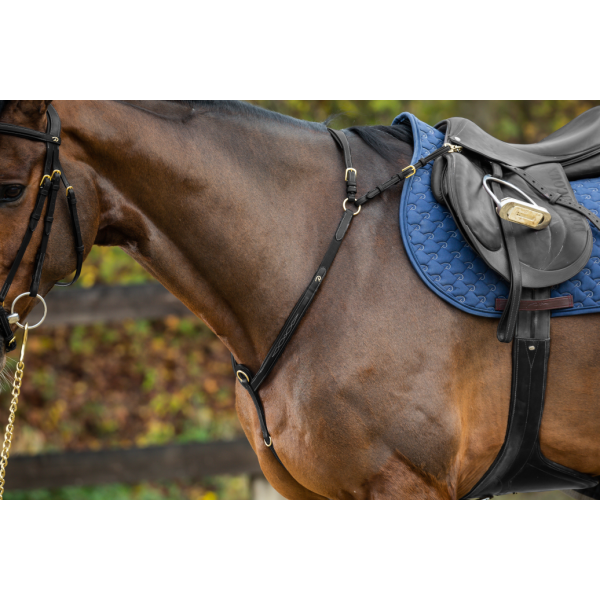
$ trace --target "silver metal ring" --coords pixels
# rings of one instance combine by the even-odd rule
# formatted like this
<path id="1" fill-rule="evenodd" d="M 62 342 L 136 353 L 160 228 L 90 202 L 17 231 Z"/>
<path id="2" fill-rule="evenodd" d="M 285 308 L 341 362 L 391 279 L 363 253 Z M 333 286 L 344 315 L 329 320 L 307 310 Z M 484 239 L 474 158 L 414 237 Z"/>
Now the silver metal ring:
<path id="1" fill-rule="evenodd" d="M 38 294 L 37 297 L 42 303 L 44 307 L 44 313 L 40 321 L 36 324 L 32 326 L 30 324 L 28 327 L 29 330 L 39 327 L 44 321 L 46 317 L 47 313 L 47 306 L 43 297 Z M 18 300 L 26 296 L 30 296 L 29 295 L 28 291 L 16 297 L 13 302 L 11 306 L 11 313 L 14 313 L 14 307 Z M 25 326 L 18 322 L 17 321 L 17 326 L 22 329 L 25 329 Z"/>

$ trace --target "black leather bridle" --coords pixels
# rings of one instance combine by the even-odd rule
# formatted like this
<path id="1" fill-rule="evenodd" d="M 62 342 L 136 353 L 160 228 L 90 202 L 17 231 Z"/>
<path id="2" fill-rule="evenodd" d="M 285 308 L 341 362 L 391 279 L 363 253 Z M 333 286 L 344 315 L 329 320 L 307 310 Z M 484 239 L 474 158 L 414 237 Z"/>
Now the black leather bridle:
<path id="1" fill-rule="evenodd" d="M 47 111 L 47 129 L 45 134 L 31 129 L 0 122 L 0 134 L 10 135 L 46 144 L 46 156 L 43 176 L 41 181 L 35 206 L 30 218 L 29 224 L 11 268 L 0 291 L 0 335 L 3 339 L 5 353 L 16 349 L 16 340 L 12 331 L 8 312 L 3 305 L 26 250 L 37 226 L 48 198 L 48 206 L 44 220 L 44 229 L 40 246 L 35 260 L 31 286 L 29 292 L 30 297 L 37 298 L 49 238 L 53 220 L 57 196 L 61 180 L 64 185 L 74 234 L 77 259 L 76 271 L 72 280 L 67 283 L 56 282 L 57 286 L 71 286 L 79 277 L 84 259 L 84 250 L 77 211 L 75 193 L 62 171 L 59 159 L 59 153 L 61 125 L 59 116 L 51 104 Z"/>
<path id="2" fill-rule="evenodd" d="M 364 203 L 374 198 L 393 186 L 414 175 L 416 171 L 445 153 L 452 151 L 451 144 L 446 144 L 428 156 L 411 165 L 357 199 L 357 186 L 356 182 L 357 172 L 353 167 L 349 142 L 343 131 L 327 129 L 342 151 L 346 165 L 345 176 L 347 197 L 343 202 L 344 212 L 331 242 L 323 259 L 306 290 L 300 298 L 283 326 L 255 376 L 247 366 L 236 362 L 235 358 L 231 355 L 232 366 L 237 379 L 250 396 L 256 408 L 264 442 L 281 465 L 286 469 L 276 452 L 266 424 L 264 409 L 258 393 L 259 388 L 275 365 L 306 312 L 330 268 L 354 216 L 358 215 Z"/>

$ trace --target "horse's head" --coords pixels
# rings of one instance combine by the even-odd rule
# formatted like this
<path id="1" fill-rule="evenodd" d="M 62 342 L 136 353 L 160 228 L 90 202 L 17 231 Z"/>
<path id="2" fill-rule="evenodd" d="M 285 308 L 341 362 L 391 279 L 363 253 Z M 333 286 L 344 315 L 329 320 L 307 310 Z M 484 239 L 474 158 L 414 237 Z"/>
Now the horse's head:
<path id="1" fill-rule="evenodd" d="M 83 236 L 77 233 L 79 226 L 74 189 L 83 194 L 90 191 L 90 182 L 81 177 L 82 169 L 61 150 L 61 134 L 60 119 L 48 101 L 0 101 L 0 287 L 0 298 L 4 311 L 0 310 L 0 367 L 5 362 L 4 352 L 14 349 L 15 318 L 8 318 L 13 300 L 21 294 L 29 294 L 20 299 L 15 307 L 22 323 L 35 304 L 37 295 L 45 296 L 55 284 L 76 270 L 78 275 L 84 255 L 84 244 L 89 252 L 94 235 L 89 226 L 83 229 Z M 63 168 L 67 170 L 71 183 L 67 180 Z"/>

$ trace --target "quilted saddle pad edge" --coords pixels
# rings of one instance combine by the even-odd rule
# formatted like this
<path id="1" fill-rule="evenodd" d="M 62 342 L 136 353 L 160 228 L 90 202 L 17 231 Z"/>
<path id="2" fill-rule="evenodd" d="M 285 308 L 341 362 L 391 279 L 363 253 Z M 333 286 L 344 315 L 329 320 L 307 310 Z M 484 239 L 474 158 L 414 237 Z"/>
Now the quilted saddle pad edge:
<path id="1" fill-rule="evenodd" d="M 405 181 L 400 200 L 399 217 L 401 236 L 410 262 L 425 284 L 438 296 L 458 309 L 474 315 L 495 318 L 500 318 L 501 312 L 495 310 L 495 298 L 506 298 L 509 290 L 508 283 L 498 274 L 486 265 L 462 237 L 448 210 L 438 204 L 431 193 L 430 178 L 432 165 L 428 164 Z M 573 294 L 574 307 L 552 311 L 552 316 L 567 316 L 600 312 L 600 237 L 597 230 L 591 225 L 594 241 L 594 249 L 586 267 L 573 278 L 553 288 L 552 297 Z M 444 135 L 409 113 L 403 113 L 394 119 L 393 124 L 408 120 L 412 127 L 414 142 L 412 163 L 429 154 L 443 143 Z M 600 213 L 600 179 L 570 182 L 578 200 L 593 212 Z"/>

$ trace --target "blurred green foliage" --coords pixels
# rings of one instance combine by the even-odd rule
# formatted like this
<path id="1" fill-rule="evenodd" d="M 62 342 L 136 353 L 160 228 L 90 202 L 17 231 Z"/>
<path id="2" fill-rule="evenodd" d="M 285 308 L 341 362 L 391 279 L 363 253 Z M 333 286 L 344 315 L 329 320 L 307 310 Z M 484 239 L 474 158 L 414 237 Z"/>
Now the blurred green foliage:
<path id="1" fill-rule="evenodd" d="M 158 321 L 131 321 L 109 326 L 101 325 L 41 329 L 29 338 L 26 369 L 12 453 L 28 453 L 228 439 L 243 435 L 235 410 L 228 352 L 207 327 L 197 319 L 168 318 Z M 462 116 L 472 119 L 492 134 L 507 141 L 527 143 L 539 140 L 599 102 L 583 101 L 401 101 L 383 100 L 361 101 L 252 101 L 259 105 L 300 119 L 323 121 L 337 114 L 331 124 L 335 129 L 357 125 L 389 124 L 397 114 L 407 111 L 432 124 L 451 116 Z M 248 477 L 221 477 L 199 482 L 146 483 L 135 486 L 118 485 L 6 493 L 6 498 L 248 498 Z M 151 276 L 120 249 L 94 247 L 86 262 L 78 286 L 135 284 L 152 280 Z M 5 393 L 0 404 L 0 423 L 6 423 L 9 394 Z"/>

